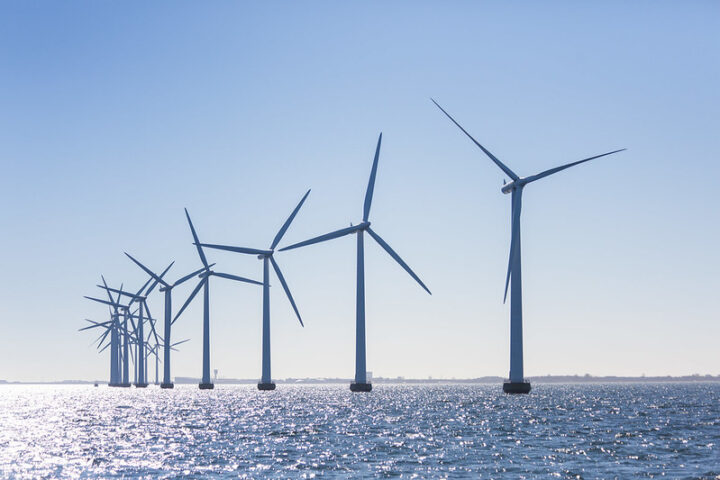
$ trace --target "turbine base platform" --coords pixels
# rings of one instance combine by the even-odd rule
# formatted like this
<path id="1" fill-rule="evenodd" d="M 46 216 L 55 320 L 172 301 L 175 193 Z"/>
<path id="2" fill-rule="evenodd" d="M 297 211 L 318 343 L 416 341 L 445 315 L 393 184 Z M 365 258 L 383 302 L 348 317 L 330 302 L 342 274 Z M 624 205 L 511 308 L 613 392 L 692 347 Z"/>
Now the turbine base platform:
<path id="1" fill-rule="evenodd" d="M 370 383 L 356 383 L 354 382 L 350 384 L 350 388 L 351 392 L 370 392 L 372 389 L 372 384 Z"/>
<path id="2" fill-rule="evenodd" d="M 107 385 L 110 387 L 119 387 L 120 385 L 121 384 L 113 383 L 108 383 Z"/>
<path id="3" fill-rule="evenodd" d="M 127 388 L 131 387 L 131 385 L 130 383 L 120 383 L 115 386 L 123 388 Z"/>
<path id="4" fill-rule="evenodd" d="M 214 389 L 214 384 L 212 383 L 199 383 L 199 389 L 201 390 L 205 390 Z"/>
<path id="5" fill-rule="evenodd" d="M 264 391 L 268 391 L 275 390 L 276 386 L 275 383 L 269 382 L 261 382 L 257 384 L 258 390 Z"/>
<path id="6" fill-rule="evenodd" d="M 138 388 L 146 388 L 148 385 L 148 383 L 135 383 L 135 387 Z"/>
<path id="7" fill-rule="evenodd" d="M 503 392 L 509 394 L 528 394 L 531 389 L 531 384 L 528 382 L 513 382 L 507 381 L 503 383 Z"/>
<path id="8" fill-rule="evenodd" d="M 174 384 L 172 383 L 161 383 L 160 388 L 163 389 L 172 389 L 174 388 Z"/>

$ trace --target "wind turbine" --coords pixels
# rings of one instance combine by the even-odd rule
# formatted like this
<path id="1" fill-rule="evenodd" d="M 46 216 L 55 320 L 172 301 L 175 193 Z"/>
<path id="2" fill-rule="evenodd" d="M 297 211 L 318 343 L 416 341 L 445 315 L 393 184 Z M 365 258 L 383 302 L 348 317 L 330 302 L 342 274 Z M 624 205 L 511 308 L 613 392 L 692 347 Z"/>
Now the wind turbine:
<path id="1" fill-rule="evenodd" d="M 192 301 L 202 287 L 204 299 L 203 306 L 203 343 L 202 366 L 202 377 L 199 386 L 200 389 L 213 389 L 214 385 L 210 377 L 210 348 L 209 333 L 210 327 L 209 316 L 209 295 L 210 277 L 213 276 L 248 283 L 259 285 L 263 285 L 263 283 L 242 277 L 225 273 L 215 272 L 211 270 L 199 241 L 198 236 L 189 215 L 187 209 L 185 209 L 187 219 L 200 259 L 206 270 L 200 275 L 203 279 L 196 287 L 176 315 L 172 322 L 173 324 Z"/>
<path id="2" fill-rule="evenodd" d="M 140 303 L 137 311 L 138 315 L 136 317 L 135 312 L 129 313 L 130 305 L 137 299 L 143 298 L 118 289 L 114 289 L 100 285 L 96 286 L 104 288 L 109 292 L 117 293 L 118 297 L 125 295 L 131 297 L 130 303 L 123 309 L 126 311 L 127 318 L 131 321 L 132 333 L 135 337 L 134 341 L 131 343 L 135 345 L 132 356 L 135 356 L 134 367 L 134 383 L 137 389 L 147 387 L 147 383 L 142 373 L 138 377 L 138 366 L 143 365 L 142 361 L 138 357 L 139 353 L 144 350 L 144 343 L 142 338 L 143 326 L 143 308 L 144 304 Z M 132 318 L 137 318 L 138 322 L 136 325 Z"/>
<path id="3" fill-rule="evenodd" d="M 424 290 L 431 294 L 429 290 L 421 280 L 388 244 L 376 233 L 370 227 L 369 217 L 374 188 L 382 137 L 382 132 L 379 137 L 365 198 L 362 223 L 339 230 L 279 249 L 283 251 L 313 244 L 355 233 L 357 237 L 357 282 L 356 305 L 356 364 L 355 381 L 349 385 L 352 392 L 370 392 L 373 385 L 367 381 L 366 372 L 366 349 L 365 316 L 364 260 L 364 243 L 363 236 L 366 232 L 413 278 L 417 281 Z"/>
<path id="4" fill-rule="evenodd" d="M 501 189 L 503 194 L 511 194 L 512 207 L 511 216 L 512 226 L 510 250 L 503 303 L 506 299 L 509 285 L 512 297 L 510 307 L 511 312 L 510 331 L 511 336 L 510 355 L 510 367 L 509 380 L 504 382 L 502 390 L 506 393 L 529 393 L 532 385 L 524 379 L 523 366 L 522 316 L 521 246 L 520 221 L 523 188 L 528 184 L 554 174 L 571 167 L 588 161 L 626 150 L 622 149 L 612 151 L 546 170 L 537 174 L 526 177 L 520 177 L 503 163 L 476 140 L 451 116 L 433 99 L 430 100 L 466 135 L 506 174 L 511 178 L 510 182 L 505 183 Z"/>
<path id="5" fill-rule="evenodd" d="M 211 244 L 200 244 L 198 246 L 246 254 L 257 255 L 258 259 L 263 260 L 263 317 L 262 340 L 262 374 L 258 386 L 258 390 L 274 390 L 276 384 L 272 382 L 271 371 L 270 336 L 270 303 L 269 264 L 271 264 L 302 326 L 304 325 L 288 286 L 280 269 L 273 257 L 275 249 L 284 235 L 309 194 L 311 190 L 308 190 L 276 235 L 268 250 Z"/>
<path id="6" fill-rule="evenodd" d="M 111 340 L 111 352 L 110 356 L 111 360 L 111 369 L 109 386 L 117 386 L 120 382 L 119 343 L 119 334 L 117 320 L 117 316 L 118 312 L 116 307 L 113 312 L 111 309 L 112 330 L 110 334 Z M 101 276 L 102 281 L 106 288 L 107 284 L 102 274 Z M 108 296 L 110 301 L 114 301 L 112 296 L 108 291 Z M 120 296 L 118 295 L 117 301 L 120 302 Z"/>
<path id="7" fill-rule="evenodd" d="M 129 336 L 127 328 L 127 322 L 129 314 L 128 306 L 120 303 L 118 294 L 118 301 L 113 300 L 109 301 L 87 296 L 84 298 L 113 307 L 114 313 L 110 315 L 113 319 L 115 328 L 118 332 L 118 336 L 122 339 L 122 345 L 120 345 L 120 338 L 117 341 L 117 348 L 119 353 L 122 349 L 117 373 L 118 383 L 111 386 L 124 387 L 130 387 L 129 376 Z M 106 333 L 113 333 L 112 329 L 108 329 Z M 123 320 L 121 323 L 119 317 L 123 315 Z M 111 334 L 111 347 L 112 345 L 112 336 Z M 120 368 L 122 368 L 122 372 L 120 374 Z M 112 352 L 111 354 L 111 363 L 112 361 Z"/>
<path id="8" fill-rule="evenodd" d="M 165 294 L 165 307 L 163 345 L 164 349 L 164 357 L 163 364 L 164 370 L 163 381 L 160 388 L 166 389 L 174 387 L 170 375 L 170 364 L 171 336 L 172 304 L 172 297 L 171 293 L 173 288 L 180 285 L 210 267 L 204 267 L 193 272 L 181 278 L 172 284 L 168 283 L 137 260 L 127 253 L 125 253 L 133 262 L 163 286 L 159 290 Z"/>
<path id="9" fill-rule="evenodd" d="M 158 284 L 151 276 L 140 289 L 134 295 L 121 289 L 109 288 L 103 277 L 103 285 L 96 285 L 100 288 L 105 289 L 112 303 L 112 292 L 118 295 L 117 301 L 119 304 L 121 296 L 131 297 L 128 305 L 122 307 L 130 316 L 130 320 L 133 324 L 133 328 L 138 330 L 136 335 L 137 347 L 135 352 L 135 356 L 137 365 L 135 386 L 138 388 L 143 388 L 147 387 L 147 380 L 144 367 L 145 361 L 145 356 L 143 353 L 145 349 L 145 345 L 143 329 L 144 319 L 143 310 L 143 306 L 148 318 L 151 318 L 150 311 L 146 299 Z M 139 306 L 138 324 L 135 326 L 132 320 L 134 314 L 129 312 L 130 307 L 137 302 Z M 160 275 L 160 279 L 167 273 L 174 263 L 173 261 Z M 157 343 L 158 337 L 154 327 L 154 323 L 151 322 L 151 328 Z M 143 295 L 143 293 L 151 282 L 152 284 Z"/>
<path id="10" fill-rule="evenodd" d="M 137 325 L 133 324 L 134 330 L 136 330 L 137 349 L 135 353 L 136 362 L 139 374 L 135 384 L 137 388 L 144 388 L 148 386 L 145 364 L 146 355 L 144 354 L 146 347 L 146 341 L 144 337 L 144 323 L 147 318 L 151 327 L 151 332 L 154 336 L 157 344 L 159 342 L 157 332 L 155 331 L 154 324 L 147 302 L 147 297 L 154 289 L 158 283 L 155 279 L 153 283 L 143 295 L 143 292 L 147 286 L 154 279 L 150 278 L 135 294 L 101 285 L 96 285 L 107 290 L 107 291 L 116 293 L 120 296 L 126 296 L 130 297 L 130 301 L 127 306 L 127 309 L 131 307 L 133 303 L 138 303 Z M 161 278 L 165 275 L 172 265 L 172 262 L 160 276 Z M 134 315 L 131 315 L 131 322 Z M 145 316 L 143 313 L 144 308 Z"/>

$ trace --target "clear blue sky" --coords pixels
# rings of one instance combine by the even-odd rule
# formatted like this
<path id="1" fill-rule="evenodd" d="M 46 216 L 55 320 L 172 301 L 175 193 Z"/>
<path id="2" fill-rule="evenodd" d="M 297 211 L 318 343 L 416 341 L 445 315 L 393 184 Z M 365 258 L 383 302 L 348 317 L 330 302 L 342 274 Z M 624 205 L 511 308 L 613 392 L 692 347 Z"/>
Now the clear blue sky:
<path id="1" fill-rule="evenodd" d="M 523 215 L 526 375 L 586 373 L 608 375 L 720 373 L 720 316 L 717 309 L 720 234 L 716 180 L 720 177 L 720 5 L 716 2 L 409 2 L 6 2 L 0 4 L 0 266 L 0 380 L 39 380 L 107 377 L 107 354 L 94 354 L 91 334 L 77 332 L 85 317 L 103 320 L 107 311 L 81 297 L 96 293 L 101 272 L 112 284 L 137 289 L 145 277 L 122 253 L 126 250 L 156 269 L 175 259 L 171 279 L 200 267 L 182 211 L 187 206 L 203 241 L 265 248 L 306 189 L 313 191 L 284 240 L 285 245 L 359 221 L 377 134 L 385 133 L 372 212 L 373 225 L 434 291 L 430 297 L 375 244 L 366 246 L 368 367 L 376 376 L 467 377 L 508 374 L 510 309 L 501 302 L 509 244 L 510 201 L 499 192 L 504 175 L 429 102 L 432 95 L 492 151 L 522 176 L 619 147 L 629 150 L 564 172 L 526 188 Z M 280 289 L 272 289 L 273 377 L 352 376 L 354 370 L 355 252 L 352 237 L 277 255 L 307 325 L 301 329 Z M 260 373 L 261 290 L 217 281 L 212 290 L 212 363 L 222 376 L 257 378 Z M 175 338 L 192 338 L 173 359 L 173 374 L 200 376 L 201 311 L 199 301 L 176 323 Z M 208 251 L 219 270 L 261 278 L 261 264 L 255 258 Z M 160 296 L 151 303 L 154 316 L 163 315 Z M 192 285 L 176 295 L 178 307 Z"/>

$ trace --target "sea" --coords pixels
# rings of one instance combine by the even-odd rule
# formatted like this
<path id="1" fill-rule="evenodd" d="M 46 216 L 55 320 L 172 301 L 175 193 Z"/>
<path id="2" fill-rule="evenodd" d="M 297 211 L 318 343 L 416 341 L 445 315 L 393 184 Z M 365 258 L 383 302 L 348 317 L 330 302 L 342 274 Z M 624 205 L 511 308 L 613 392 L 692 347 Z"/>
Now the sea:
<path id="1" fill-rule="evenodd" d="M 486 478 L 632 479 L 639 478 L 720 479 L 720 383 L 692 383 L 614 384 L 535 384 L 530 395 L 505 395 L 499 385 L 406 385 L 376 384 L 372 393 L 351 393 L 346 385 L 279 385 L 274 392 L 261 392 L 251 385 L 218 385 L 214 391 L 198 391 L 197 386 L 181 385 L 172 390 L 110 388 L 106 386 L 0 385 L 0 477 L 13 479 L 112 478 L 181 479 L 208 478 Z"/>

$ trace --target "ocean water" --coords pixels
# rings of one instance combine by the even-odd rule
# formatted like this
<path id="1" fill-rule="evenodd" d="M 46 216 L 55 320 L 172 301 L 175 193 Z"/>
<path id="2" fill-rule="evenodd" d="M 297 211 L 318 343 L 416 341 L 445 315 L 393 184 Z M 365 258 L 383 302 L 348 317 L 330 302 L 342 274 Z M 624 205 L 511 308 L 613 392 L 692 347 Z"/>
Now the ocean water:
<path id="1" fill-rule="evenodd" d="M 254 386 L 219 386 L 215 391 L 199 391 L 196 386 L 179 386 L 173 391 L 153 387 L 143 390 L 85 386 L 0 386 L 0 477 L 5 478 L 241 478 L 384 477 L 417 478 L 544 478 L 601 479 L 657 478 L 720 479 L 720 383 L 691 384 L 644 384 L 536 385 L 529 396 L 502 395 L 500 385 L 443 385 L 423 386 L 377 385 L 371 394 L 350 394 L 347 385 L 288 386 L 280 384 L 275 392 L 258 392 Z"/>

